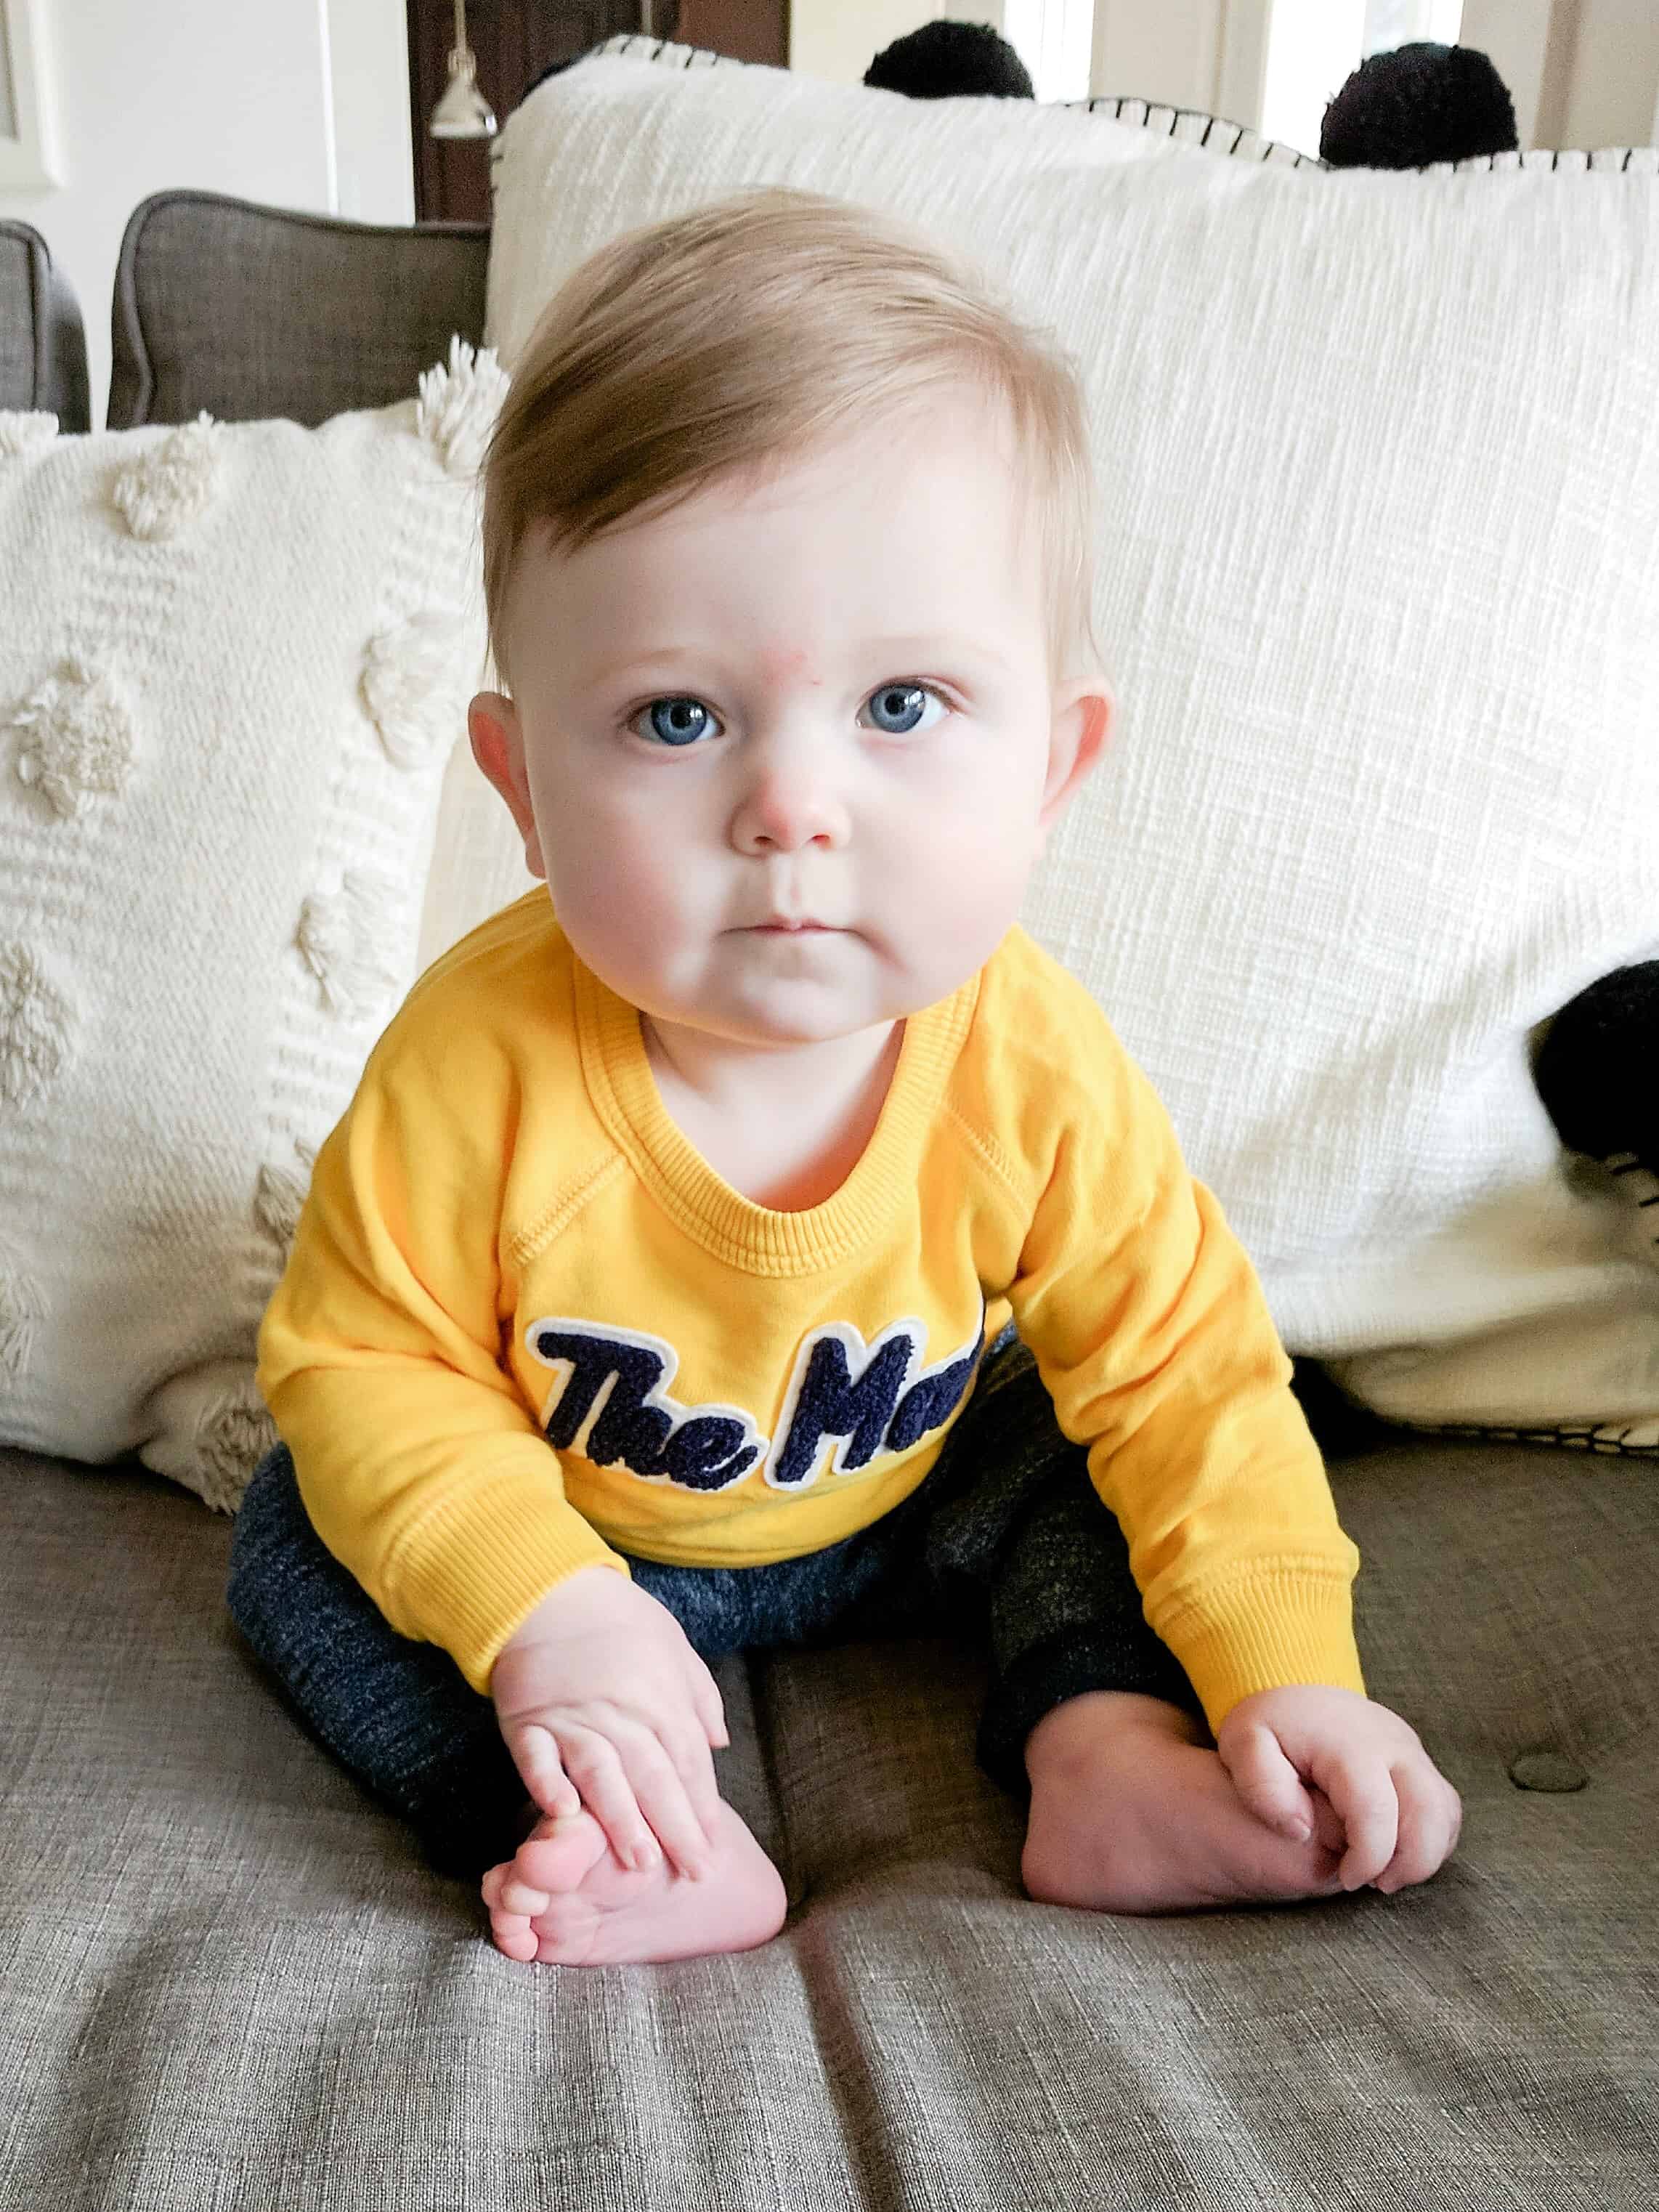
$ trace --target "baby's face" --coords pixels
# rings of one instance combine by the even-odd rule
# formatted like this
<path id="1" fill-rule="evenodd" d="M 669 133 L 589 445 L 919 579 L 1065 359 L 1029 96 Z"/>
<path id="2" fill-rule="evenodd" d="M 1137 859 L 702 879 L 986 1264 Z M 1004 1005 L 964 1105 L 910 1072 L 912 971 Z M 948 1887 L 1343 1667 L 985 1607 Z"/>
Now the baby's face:
<path id="1" fill-rule="evenodd" d="M 982 964 L 1015 918 L 1045 830 L 1103 742 L 1111 702 L 1098 676 L 1051 680 L 1047 593 L 1036 527 L 1022 528 L 1011 436 L 984 405 L 966 395 L 831 444 L 759 481 L 720 480 L 663 515 L 617 526 L 574 553 L 553 552 L 540 535 L 520 554 L 506 612 L 516 698 L 480 694 L 469 716 L 475 755 L 511 808 L 574 951 L 606 984 L 653 1019 L 763 1047 L 823 1041 L 905 1016 L 947 995 Z"/>

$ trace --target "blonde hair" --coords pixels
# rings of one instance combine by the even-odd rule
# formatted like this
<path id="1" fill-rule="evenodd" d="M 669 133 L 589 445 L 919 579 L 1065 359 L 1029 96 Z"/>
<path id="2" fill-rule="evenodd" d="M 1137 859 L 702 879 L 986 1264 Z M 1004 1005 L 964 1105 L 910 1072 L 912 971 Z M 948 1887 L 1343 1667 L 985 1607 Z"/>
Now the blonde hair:
<path id="1" fill-rule="evenodd" d="M 513 571 L 527 538 L 544 526 L 556 549 L 571 551 L 641 509 L 670 507 L 718 478 L 784 460 L 827 436 L 941 389 L 969 387 L 1004 405 L 1041 533 L 1051 605 L 1051 647 L 1056 674 L 1099 665 L 1091 621 L 1092 494 L 1084 398 L 1070 362 L 922 238 L 856 206 L 804 191 L 769 187 L 623 234 L 580 264 L 543 312 L 519 362 L 482 463 L 483 580 L 490 645 L 497 670 L 510 686 L 503 619 Z"/>

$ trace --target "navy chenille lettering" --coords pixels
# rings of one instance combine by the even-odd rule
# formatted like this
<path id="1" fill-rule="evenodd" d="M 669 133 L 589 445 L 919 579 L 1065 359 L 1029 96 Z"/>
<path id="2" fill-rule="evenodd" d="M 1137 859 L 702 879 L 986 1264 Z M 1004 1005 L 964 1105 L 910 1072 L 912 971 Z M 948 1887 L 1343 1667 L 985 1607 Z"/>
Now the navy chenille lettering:
<path id="1" fill-rule="evenodd" d="M 939 1370 L 921 1376 L 907 1390 L 896 1407 L 884 1440 L 885 1449 L 896 1452 L 907 1450 L 927 1434 L 947 1422 L 971 1385 L 982 1346 L 978 1336 L 966 1351 Z"/>
<path id="2" fill-rule="evenodd" d="M 827 1455 L 831 1474 L 859 1471 L 883 1452 L 903 1452 L 947 1423 L 971 1387 L 981 1347 L 984 1314 L 965 1347 L 937 1368 L 910 1377 L 927 1338 L 921 1321 L 894 1322 L 868 1346 L 853 1324 L 834 1322 L 810 1333 L 799 1347 L 775 1449 L 743 1409 L 715 1404 L 683 1407 L 667 1393 L 679 1361 L 671 1344 L 641 1332 L 606 1330 L 563 1316 L 537 1322 L 527 1332 L 528 1348 L 543 1364 L 564 1372 L 544 1416 L 546 1440 L 556 1449 L 577 1452 L 601 1468 L 623 1468 L 641 1479 L 703 1493 L 724 1490 L 744 1479 L 763 1459 L 768 1485 L 799 1491 L 817 1481 Z"/>
<path id="3" fill-rule="evenodd" d="M 924 1372 L 906 1389 L 913 1364 L 926 1347 L 927 1331 L 919 1319 L 893 1323 L 867 1349 L 857 1328 L 845 1323 L 830 1323 L 806 1338 L 798 1356 L 794 1380 L 786 1401 L 781 1437 L 768 1464 L 766 1480 L 775 1486 L 799 1489 L 817 1479 L 825 1442 L 835 1442 L 829 1470 L 837 1474 L 863 1468 L 879 1453 L 909 1449 L 921 1437 L 946 1424 L 971 1384 L 982 1345 L 983 1308 L 979 1326 L 962 1351 L 937 1370 Z"/>
<path id="4" fill-rule="evenodd" d="M 574 1321 L 537 1322 L 528 1332 L 529 1347 L 544 1364 L 568 1371 L 546 1416 L 544 1433 L 556 1449 L 577 1449 L 597 1467 L 621 1467 L 641 1478 L 703 1492 L 725 1489 L 748 1474 L 767 1447 L 750 1419 L 737 1408 L 713 1406 L 687 1410 L 668 1396 L 664 1387 L 676 1371 L 678 1358 L 671 1345 L 642 1334 L 602 1331 Z"/>
<path id="5" fill-rule="evenodd" d="M 811 1344 L 797 1390 L 787 1436 L 769 1471 L 770 1480 L 781 1488 L 809 1483 L 817 1473 L 822 1443 L 827 1439 L 841 1440 L 835 1463 L 838 1472 L 866 1465 L 880 1449 L 916 1347 L 909 1329 L 901 1323 L 892 1334 L 884 1333 L 856 1379 L 852 1373 L 840 1328 L 820 1334 Z"/>
<path id="6" fill-rule="evenodd" d="M 606 1418 L 617 1411 L 616 1433 L 626 1433 L 629 1412 L 639 1410 L 667 1368 L 667 1360 L 651 1349 L 595 1332 L 541 1328 L 533 1332 L 532 1341 L 537 1355 L 549 1364 L 568 1362 L 573 1370 L 545 1427 L 548 1441 L 556 1448 L 570 1449 L 608 1381 L 614 1379 L 617 1386 L 607 1401 Z M 670 1424 L 665 1415 L 664 1435 Z"/>
<path id="7" fill-rule="evenodd" d="M 760 1445 L 745 1441 L 752 1431 L 748 1425 L 728 1416 L 697 1414 L 677 1429 L 663 1452 L 663 1462 L 670 1480 L 678 1486 L 701 1490 L 721 1490 L 749 1472 L 760 1456 Z"/>

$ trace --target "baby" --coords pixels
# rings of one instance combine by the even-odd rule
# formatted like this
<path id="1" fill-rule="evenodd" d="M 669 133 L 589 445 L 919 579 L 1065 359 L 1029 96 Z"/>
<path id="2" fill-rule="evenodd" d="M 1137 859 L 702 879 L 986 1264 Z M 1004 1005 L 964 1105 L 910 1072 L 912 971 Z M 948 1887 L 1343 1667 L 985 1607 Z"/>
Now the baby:
<path id="1" fill-rule="evenodd" d="M 736 1950 L 767 1941 L 787 1912 L 780 1874 L 718 1787 L 713 1754 L 728 1741 L 710 1657 L 926 1623 L 981 1636 L 989 1657 L 979 1762 L 1026 1806 L 1023 1881 L 1032 1898 L 1113 1912 L 1158 1912 L 1423 1882 L 1455 1847 L 1462 1808 L 1408 1724 L 1365 1698 L 1351 1618 L 1356 1567 L 1255 1273 L 1209 1191 L 1187 1173 L 1165 1111 L 1093 1002 L 1015 923 L 1035 857 L 1106 744 L 1114 708 L 1091 636 L 1091 492 L 1083 401 L 1070 367 L 921 240 L 838 202 L 769 191 L 619 239 L 577 270 L 544 313 L 518 367 L 483 468 L 485 592 L 499 691 L 471 702 L 471 744 L 544 880 L 428 969 L 376 1044 L 351 1107 L 320 1151 L 289 1264 L 262 1324 L 258 1380 L 283 1440 L 258 1470 L 236 1524 L 231 1609 L 329 1751 L 415 1826 L 435 1864 L 479 1875 L 496 1945 L 513 1959 L 599 1964 Z"/>

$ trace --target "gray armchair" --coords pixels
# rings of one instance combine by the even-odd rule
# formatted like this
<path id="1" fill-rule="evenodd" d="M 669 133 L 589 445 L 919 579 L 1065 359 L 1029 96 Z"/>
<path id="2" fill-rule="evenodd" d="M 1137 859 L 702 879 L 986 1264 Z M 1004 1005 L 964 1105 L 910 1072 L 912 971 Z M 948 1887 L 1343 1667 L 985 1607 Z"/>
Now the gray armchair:
<path id="1" fill-rule="evenodd" d="M 83 324 L 76 294 L 64 271 L 53 263 L 46 239 L 21 220 L 0 216 L 0 410 L 54 411 L 63 432 L 84 433 L 90 428 L 88 375 Z"/>
<path id="2" fill-rule="evenodd" d="M 138 204 L 124 232 L 112 306 L 112 379 L 107 421 L 110 429 L 190 421 L 204 407 L 219 421 L 283 416 L 313 427 L 341 411 L 386 405 L 412 395 L 420 373 L 447 356 L 451 334 L 483 343 L 489 226 L 465 223 L 383 227 L 272 208 L 210 192 L 170 189 Z"/>

